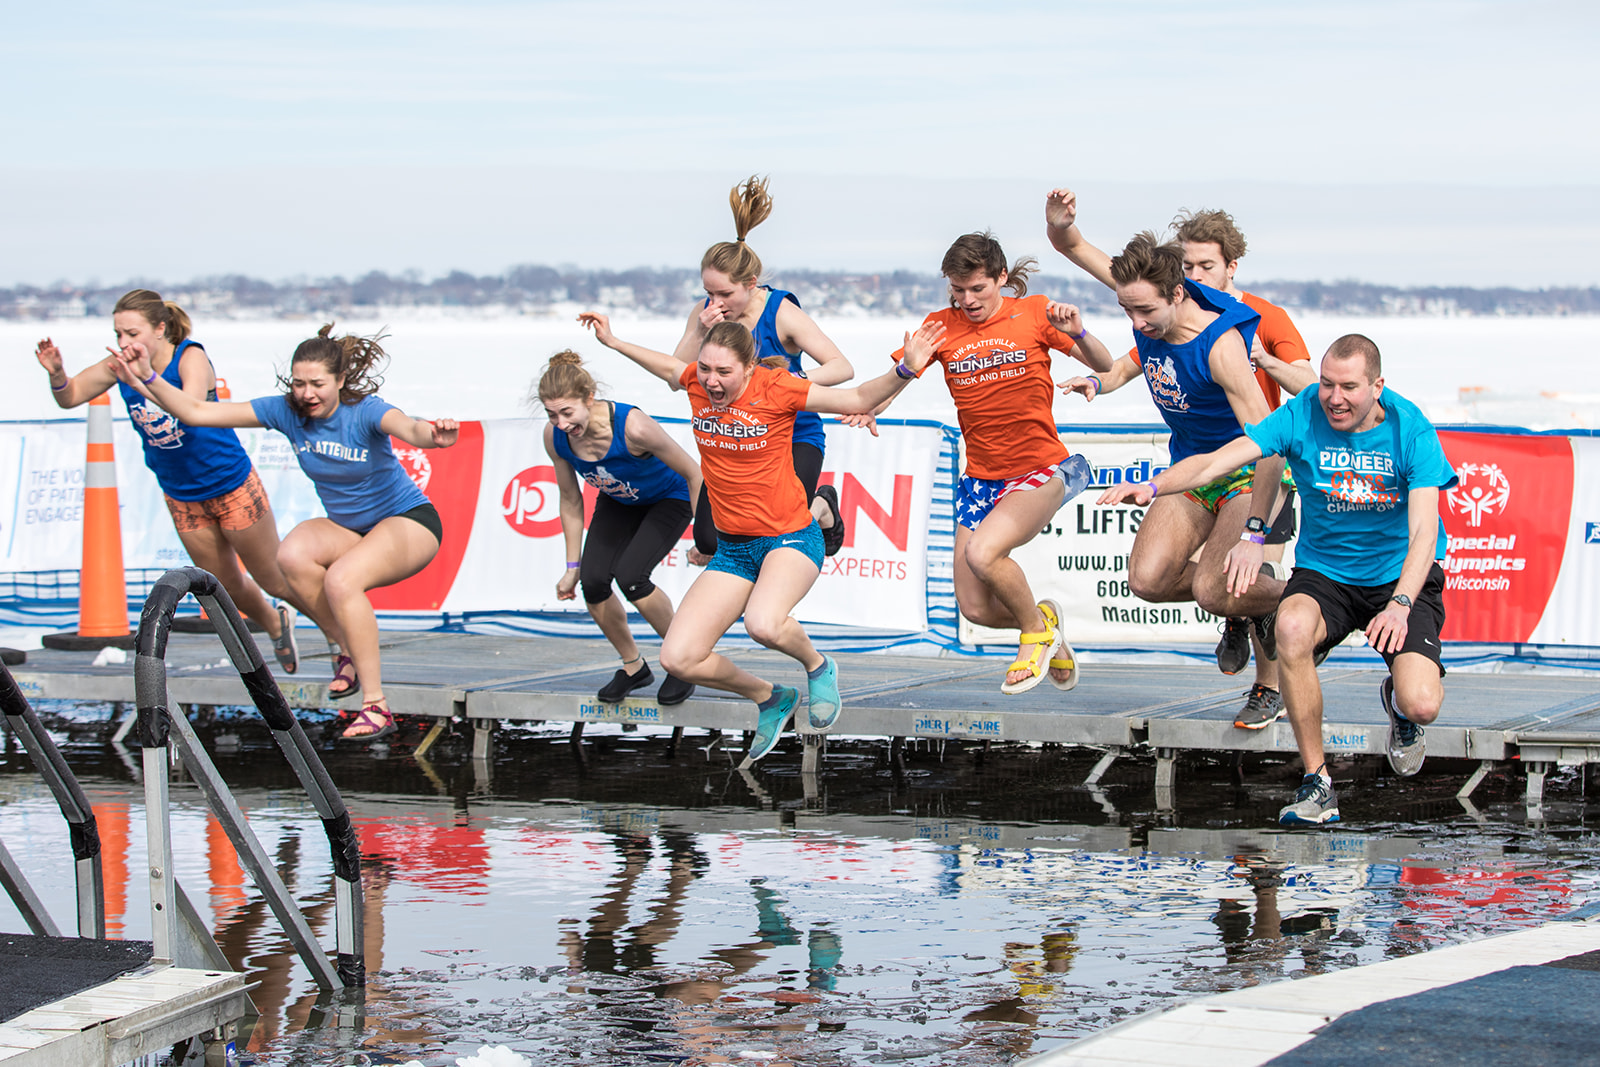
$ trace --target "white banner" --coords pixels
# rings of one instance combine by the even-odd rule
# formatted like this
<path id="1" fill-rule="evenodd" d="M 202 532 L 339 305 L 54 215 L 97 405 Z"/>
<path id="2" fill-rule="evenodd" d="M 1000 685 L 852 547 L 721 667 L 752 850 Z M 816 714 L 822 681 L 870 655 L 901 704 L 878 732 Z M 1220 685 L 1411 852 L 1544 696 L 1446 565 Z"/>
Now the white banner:
<path id="1" fill-rule="evenodd" d="M 1600 645 L 1600 614 L 1595 611 L 1596 590 L 1600 590 L 1600 441 L 1593 438 L 1569 438 L 1573 456 L 1572 495 L 1567 537 L 1558 574 L 1543 613 L 1528 640 L 1538 644 Z M 1550 501 L 1534 501 L 1531 506 L 1537 512 L 1540 508 L 1547 514 L 1554 509 Z"/>

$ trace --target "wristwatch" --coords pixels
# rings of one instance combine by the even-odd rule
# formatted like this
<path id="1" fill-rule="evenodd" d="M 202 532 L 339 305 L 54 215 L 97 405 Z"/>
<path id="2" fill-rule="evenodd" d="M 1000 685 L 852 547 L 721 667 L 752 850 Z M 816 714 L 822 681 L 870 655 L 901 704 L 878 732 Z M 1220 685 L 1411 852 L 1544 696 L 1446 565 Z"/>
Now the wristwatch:
<path id="1" fill-rule="evenodd" d="M 1408 596 L 1404 594 L 1395 594 L 1389 599 L 1409 609 L 1412 607 L 1412 599 Z"/>
<path id="2" fill-rule="evenodd" d="M 1247 532 L 1265 535 L 1267 528 L 1266 522 L 1261 518 L 1256 516 L 1250 516 L 1247 520 L 1245 528 Z"/>

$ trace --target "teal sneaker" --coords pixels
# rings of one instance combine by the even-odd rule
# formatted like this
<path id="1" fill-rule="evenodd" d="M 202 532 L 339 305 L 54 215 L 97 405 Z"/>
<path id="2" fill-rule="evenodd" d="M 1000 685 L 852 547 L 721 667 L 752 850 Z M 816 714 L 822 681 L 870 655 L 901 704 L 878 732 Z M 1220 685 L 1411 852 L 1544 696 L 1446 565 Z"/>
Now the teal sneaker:
<path id="1" fill-rule="evenodd" d="M 815 730 L 828 730 L 836 721 L 840 711 L 840 699 L 837 683 L 837 662 L 824 655 L 824 664 L 816 678 L 808 678 L 808 717 L 811 728 Z"/>
<path id="2" fill-rule="evenodd" d="M 758 724 L 746 757 L 746 762 L 752 762 L 765 756 L 775 747 L 784 729 L 788 727 L 799 701 L 799 690 L 790 687 L 774 685 L 774 694 L 778 699 L 772 706 L 759 712 Z"/>

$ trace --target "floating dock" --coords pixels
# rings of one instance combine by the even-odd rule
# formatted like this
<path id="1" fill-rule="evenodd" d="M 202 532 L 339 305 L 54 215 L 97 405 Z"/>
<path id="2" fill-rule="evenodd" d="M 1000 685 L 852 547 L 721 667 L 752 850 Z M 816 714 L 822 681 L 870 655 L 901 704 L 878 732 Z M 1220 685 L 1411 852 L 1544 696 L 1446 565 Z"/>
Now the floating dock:
<path id="1" fill-rule="evenodd" d="M 1176 760 L 1181 753 L 1296 752 L 1287 719 L 1259 731 L 1238 730 L 1231 722 L 1250 680 L 1247 672 L 1230 678 L 1205 665 L 1098 662 L 1087 652 L 1080 685 L 1066 693 L 1044 683 L 1025 695 L 1003 696 L 997 689 L 1009 656 L 837 653 L 843 712 L 835 732 L 852 736 L 1050 743 L 1093 747 L 1105 753 L 1087 783 L 1094 784 L 1116 758 L 1144 751 L 1155 756 L 1157 801 L 1172 787 Z M 452 720 L 473 725 L 475 755 L 487 755 L 497 722 L 623 723 L 737 733 L 755 728 L 755 708 L 746 700 L 704 689 L 674 708 L 658 706 L 649 690 L 617 704 L 601 704 L 594 695 L 618 667 L 614 654 L 601 640 L 387 630 L 382 636 L 385 695 L 395 713 L 439 720 L 426 745 Z M 1465 798 L 1497 764 L 1518 760 L 1526 772 L 1530 810 L 1541 805 L 1544 776 L 1555 768 L 1600 762 L 1600 695 L 1585 674 L 1515 672 L 1449 674 L 1442 718 L 1426 730 L 1429 757 L 1477 761 L 1459 794 Z M 1325 701 L 1324 743 L 1330 755 L 1384 757 L 1388 724 L 1377 695 L 1382 671 L 1330 661 L 1320 669 Z M 29 699 L 126 702 L 131 717 L 135 686 L 130 664 L 94 667 L 94 652 L 34 651 L 12 673 Z M 217 706 L 249 703 L 246 691 L 215 635 L 172 634 L 167 647 L 168 687 L 174 704 Z M 290 706 L 312 708 L 351 706 L 328 697 L 331 666 L 326 655 L 305 656 L 297 675 L 275 674 Z M 758 675 L 797 685 L 799 672 L 791 659 L 763 649 L 736 647 L 721 650 Z M 820 770 L 825 750 L 821 737 L 803 730 L 805 770 Z"/>

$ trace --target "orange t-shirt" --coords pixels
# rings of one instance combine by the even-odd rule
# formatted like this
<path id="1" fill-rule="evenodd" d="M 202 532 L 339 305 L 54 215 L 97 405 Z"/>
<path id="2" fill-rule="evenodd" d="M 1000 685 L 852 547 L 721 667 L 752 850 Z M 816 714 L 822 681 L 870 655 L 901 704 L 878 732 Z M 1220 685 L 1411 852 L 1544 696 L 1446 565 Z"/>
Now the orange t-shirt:
<path id="1" fill-rule="evenodd" d="M 805 490 L 793 468 L 792 443 L 795 414 L 803 409 L 811 383 L 788 373 L 759 365 L 737 400 L 723 410 L 713 406 L 698 380 L 696 364 L 688 364 L 679 377 L 690 398 L 692 429 L 700 454 L 702 471 L 719 531 L 740 536 L 776 536 L 804 529 L 812 520 Z"/>
<path id="2" fill-rule="evenodd" d="M 966 447 L 966 476 L 989 480 L 1014 478 L 1066 459 L 1069 453 L 1056 431 L 1053 409 L 1055 387 L 1051 374 L 1051 348 L 1064 353 L 1074 348 L 1073 339 L 1051 326 L 1045 314 L 1048 298 L 1038 295 L 1021 298 L 1003 297 L 1000 312 L 982 324 L 974 324 L 954 307 L 931 312 L 924 322 L 941 321 L 947 330 L 932 361 L 942 364 Z M 900 348 L 891 358 L 900 361 L 905 351 Z"/>
<path id="3" fill-rule="evenodd" d="M 1251 293 L 1241 292 L 1240 300 L 1260 316 L 1256 337 L 1268 353 L 1286 363 L 1310 358 L 1303 339 L 1287 314 L 1283 309 Z M 1251 363 L 1255 376 L 1271 410 L 1276 410 L 1282 403 L 1281 387 L 1266 370 L 1257 366 L 1252 355 Z M 1136 346 L 1127 353 L 1137 364 L 1139 360 Z"/>

